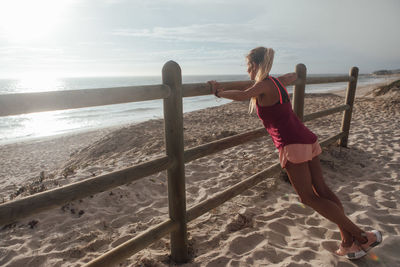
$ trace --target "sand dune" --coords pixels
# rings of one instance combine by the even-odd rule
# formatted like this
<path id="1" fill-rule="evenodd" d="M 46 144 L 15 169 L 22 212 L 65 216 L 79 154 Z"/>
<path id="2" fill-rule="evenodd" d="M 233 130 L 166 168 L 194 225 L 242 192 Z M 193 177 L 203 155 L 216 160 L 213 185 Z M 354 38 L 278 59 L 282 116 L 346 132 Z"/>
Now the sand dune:
<path id="1" fill-rule="evenodd" d="M 268 178 L 250 190 L 188 224 L 191 261 L 181 266 L 381 266 L 399 266 L 398 248 L 400 244 L 400 100 L 395 93 L 391 98 L 358 97 L 355 104 L 348 149 L 333 146 L 324 150 L 321 159 L 326 182 L 339 196 L 349 217 L 366 230 L 377 228 L 383 232 L 384 242 L 361 259 L 353 262 L 332 254 L 339 244 L 340 235 L 336 226 L 299 202 L 298 198 L 291 186 L 278 176 Z M 0 266 L 79 266 L 165 219 L 168 213 L 166 173 L 162 172 L 139 181 L 27 218 L 0 230 Z M 116 129 L 72 135 L 32 142 L 1 146 L 1 197 L 6 201 L 43 190 L 119 169 L 151 159 L 164 153 L 163 123 L 160 119 Z M 187 207 L 191 206 L 210 197 L 224 189 L 277 162 L 277 154 L 269 137 L 265 137 L 186 164 Z M 190 147 L 262 126 L 256 115 L 248 116 L 246 103 L 233 103 L 184 115 L 185 146 Z M 173 266 L 169 259 L 169 238 L 164 238 L 123 262 L 121 266 Z M 305 114 L 341 104 L 345 101 L 340 94 L 316 94 L 307 96 Z M 332 115 L 306 124 L 322 139 L 339 131 L 341 115 Z M 372 87 L 363 87 L 367 93 Z"/>

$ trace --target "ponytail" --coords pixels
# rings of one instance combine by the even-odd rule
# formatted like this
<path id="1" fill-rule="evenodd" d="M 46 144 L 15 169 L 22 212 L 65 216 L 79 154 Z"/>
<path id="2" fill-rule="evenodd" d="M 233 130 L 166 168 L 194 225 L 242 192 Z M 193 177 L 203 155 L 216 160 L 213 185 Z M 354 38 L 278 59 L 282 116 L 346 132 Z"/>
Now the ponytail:
<path id="1" fill-rule="evenodd" d="M 254 64 L 258 65 L 258 71 L 255 78 L 255 81 L 258 82 L 262 81 L 268 77 L 273 63 L 275 51 L 271 48 L 259 47 L 251 50 L 247 57 L 248 61 L 252 64 Z M 253 112 L 255 108 L 257 99 L 256 97 L 252 97 L 250 101 L 249 108 L 249 113 Z"/>
<path id="2" fill-rule="evenodd" d="M 269 76 L 270 71 L 272 67 L 274 56 L 274 50 L 271 48 L 265 48 L 264 51 L 264 53 L 262 61 L 258 64 L 259 68 L 256 77 L 256 82 L 258 82 L 262 81 Z"/>

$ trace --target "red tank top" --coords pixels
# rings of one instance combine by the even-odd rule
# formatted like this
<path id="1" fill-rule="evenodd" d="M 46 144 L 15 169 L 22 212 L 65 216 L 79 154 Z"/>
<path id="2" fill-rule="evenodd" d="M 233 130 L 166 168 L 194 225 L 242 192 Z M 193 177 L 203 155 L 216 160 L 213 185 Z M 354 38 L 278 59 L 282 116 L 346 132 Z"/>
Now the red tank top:
<path id="1" fill-rule="evenodd" d="M 312 132 L 301 122 L 293 111 L 288 93 L 285 87 L 281 84 L 279 80 L 270 76 L 266 78 L 272 81 L 279 92 L 280 97 L 280 101 L 274 105 L 266 107 L 259 106 L 257 101 L 257 114 L 262 121 L 264 126 L 270 135 L 276 147 L 280 149 L 289 144 L 314 144 L 317 140 L 317 136 Z"/>

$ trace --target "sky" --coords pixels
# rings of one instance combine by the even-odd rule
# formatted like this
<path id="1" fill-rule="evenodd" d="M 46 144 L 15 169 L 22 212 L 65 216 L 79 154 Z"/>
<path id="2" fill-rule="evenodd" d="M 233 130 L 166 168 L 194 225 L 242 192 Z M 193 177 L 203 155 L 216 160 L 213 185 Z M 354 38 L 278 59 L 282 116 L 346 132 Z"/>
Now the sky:
<path id="1" fill-rule="evenodd" d="M 33 75 L 65 77 L 84 76 L 127 76 L 160 75 L 162 67 L 168 60 L 175 60 L 181 67 L 183 75 L 232 74 L 246 74 L 246 55 L 250 49 L 258 46 L 273 47 L 276 53 L 272 73 L 292 72 L 298 63 L 305 63 L 308 73 L 347 73 L 352 66 L 358 66 L 362 74 L 381 69 L 400 69 L 400 1 L 396 0 L 254 0 L 250 1 L 228 0 L 37 0 L 0 0 L 0 78 L 8 78 Z"/>

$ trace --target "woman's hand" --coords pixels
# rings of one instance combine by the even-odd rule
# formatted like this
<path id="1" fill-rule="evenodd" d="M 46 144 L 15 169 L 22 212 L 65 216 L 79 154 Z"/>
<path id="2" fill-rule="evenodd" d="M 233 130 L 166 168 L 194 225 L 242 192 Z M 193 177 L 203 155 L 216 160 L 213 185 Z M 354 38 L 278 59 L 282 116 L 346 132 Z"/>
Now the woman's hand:
<path id="1" fill-rule="evenodd" d="M 244 101 L 252 98 L 253 97 L 257 97 L 262 94 L 265 94 L 268 90 L 269 92 L 269 88 L 267 87 L 262 83 L 257 83 L 245 90 L 230 90 L 230 89 L 225 91 L 223 87 L 217 82 L 212 80 L 207 82 L 210 86 L 210 88 L 212 92 L 217 97 L 222 97 L 228 99 L 230 99 L 236 101 Z"/>
<path id="2" fill-rule="evenodd" d="M 223 93 L 223 89 L 219 83 L 214 80 L 206 82 L 210 85 L 212 93 L 217 97 L 221 97 L 220 94 L 222 91 Z"/>

